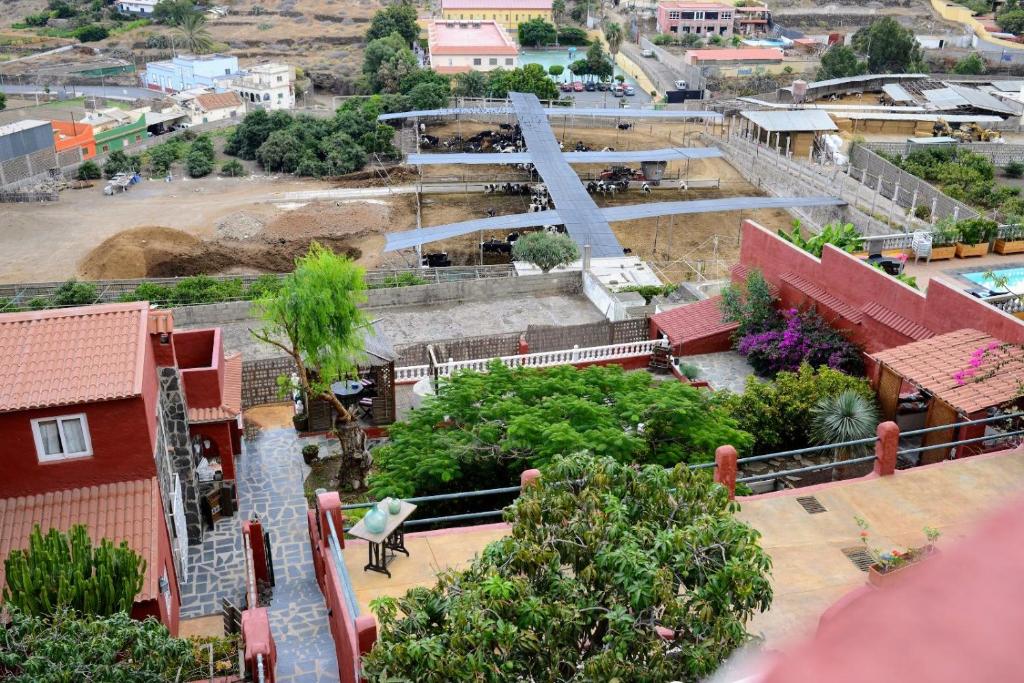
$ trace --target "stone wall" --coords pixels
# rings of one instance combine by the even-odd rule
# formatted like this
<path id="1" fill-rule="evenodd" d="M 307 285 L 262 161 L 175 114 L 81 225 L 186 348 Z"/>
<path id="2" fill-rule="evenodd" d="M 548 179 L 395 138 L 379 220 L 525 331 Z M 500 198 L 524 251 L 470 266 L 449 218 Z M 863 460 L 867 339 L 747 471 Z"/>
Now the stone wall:
<path id="1" fill-rule="evenodd" d="M 195 464 L 190 445 L 188 416 L 180 374 L 175 367 L 160 367 L 159 371 L 160 391 L 160 403 L 162 414 L 162 422 L 166 431 L 165 438 L 167 450 L 172 464 L 180 479 L 187 524 L 189 544 L 202 543 L 204 529 L 200 509 L 198 482 L 195 471 Z"/>
<path id="2" fill-rule="evenodd" d="M 957 148 L 985 156 L 996 166 L 1004 166 L 1014 161 L 1024 161 L 1024 144 L 1003 144 L 991 143 L 977 143 L 959 144 Z M 903 155 L 906 151 L 906 142 L 867 142 L 862 145 L 876 152 Z"/>

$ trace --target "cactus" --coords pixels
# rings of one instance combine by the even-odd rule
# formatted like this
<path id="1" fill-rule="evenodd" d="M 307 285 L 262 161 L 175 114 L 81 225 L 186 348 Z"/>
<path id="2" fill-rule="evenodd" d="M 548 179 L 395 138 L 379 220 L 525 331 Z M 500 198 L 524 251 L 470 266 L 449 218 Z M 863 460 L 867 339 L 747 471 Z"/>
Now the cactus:
<path id="1" fill-rule="evenodd" d="M 104 538 L 98 547 L 93 545 L 84 525 L 74 525 L 68 534 L 52 528 L 44 535 L 37 524 L 30 537 L 28 550 L 12 550 L 5 562 L 6 582 L 2 600 L 32 615 L 49 616 L 62 609 L 72 609 L 82 614 L 103 616 L 130 611 L 136 595 L 142 587 L 146 562 L 123 541 L 117 546 Z"/>

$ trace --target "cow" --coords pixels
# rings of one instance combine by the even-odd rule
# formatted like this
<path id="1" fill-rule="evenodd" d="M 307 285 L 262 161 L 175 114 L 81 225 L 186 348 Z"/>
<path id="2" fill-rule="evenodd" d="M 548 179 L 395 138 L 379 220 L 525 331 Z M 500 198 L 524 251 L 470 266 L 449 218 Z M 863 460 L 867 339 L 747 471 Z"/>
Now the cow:
<path id="1" fill-rule="evenodd" d="M 617 124 L 617 128 L 620 130 L 627 131 L 633 128 L 633 123 L 622 122 Z"/>

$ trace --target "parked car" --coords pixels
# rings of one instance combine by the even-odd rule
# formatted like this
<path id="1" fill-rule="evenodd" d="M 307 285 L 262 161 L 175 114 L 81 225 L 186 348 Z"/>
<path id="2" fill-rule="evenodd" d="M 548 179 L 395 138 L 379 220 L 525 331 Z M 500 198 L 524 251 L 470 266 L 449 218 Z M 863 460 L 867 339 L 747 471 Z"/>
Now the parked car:
<path id="1" fill-rule="evenodd" d="M 642 57 L 648 58 L 652 58 L 654 57 L 654 53 L 652 50 L 648 49 L 643 49 L 641 52 Z"/>
<path id="2" fill-rule="evenodd" d="M 596 84 L 592 81 L 588 81 L 585 85 L 585 90 L 588 92 L 593 92 L 597 90 Z"/>
<path id="3" fill-rule="evenodd" d="M 612 88 L 612 93 L 614 97 L 623 97 L 624 93 L 624 89 L 619 85 L 617 85 Z"/>
<path id="4" fill-rule="evenodd" d="M 610 82 L 602 81 L 597 84 L 597 90 L 602 91 L 608 91 L 611 86 Z"/>
<path id="5" fill-rule="evenodd" d="M 630 85 L 626 85 L 624 88 L 624 94 L 627 96 L 633 96 L 636 94 L 635 89 L 634 87 Z"/>
<path id="6" fill-rule="evenodd" d="M 683 80 L 676 80 L 674 83 L 676 90 L 687 90 L 687 81 Z"/>
<path id="7" fill-rule="evenodd" d="M 559 90 L 563 92 L 572 92 L 572 84 L 568 82 L 563 82 L 559 84 Z"/>
<path id="8" fill-rule="evenodd" d="M 582 81 L 574 81 L 573 84 L 573 92 L 584 92 L 584 85 Z"/>

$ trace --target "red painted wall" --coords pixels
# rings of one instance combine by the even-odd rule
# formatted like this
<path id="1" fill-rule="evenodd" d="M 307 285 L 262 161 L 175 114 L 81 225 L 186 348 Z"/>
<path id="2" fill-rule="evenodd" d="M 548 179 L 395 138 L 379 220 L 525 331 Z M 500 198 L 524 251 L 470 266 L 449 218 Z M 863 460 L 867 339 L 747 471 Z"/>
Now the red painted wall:
<path id="1" fill-rule="evenodd" d="M 238 430 L 234 422 L 219 422 L 217 423 L 206 423 L 190 425 L 190 437 L 199 436 L 204 439 L 209 439 L 211 443 L 216 445 L 216 453 L 221 459 L 222 472 L 225 480 L 235 480 L 234 456 L 238 451 L 234 450 L 234 440 L 233 432 Z"/>
<path id="2" fill-rule="evenodd" d="M 166 523 L 160 523 L 158 565 L 154 570 L 158 578 L 166 568 L 171 593 L 170 608 L 162 595 L 153 600 L 136 602 L 131 612 L 133 618 L 141 620 L 151 616 L 155 618 L 165 625 L 173 636 L 177 636 L 179 631 L 180 615 L 180 589 L 174 566 L 173 557 L 170 544 L 170 538 Z"/>
<path id="3" fill-rule="evenodd" d="M 156 475 L 154 456 L 155 444 L 152 433 L 153 416 L 141 397 L 122 400 L 0 414 L 0 461 L 3 465 L 0 481 L 0 498 L 27 495 L 99 484 L 150 478 Z M 78 459 L 40 463 L 38 459 L 30 419 L 73 414 L 86 413 L 93 451 L 93 456 Z"/>
<path id="4" fill-rule="evenodd" d="M 221 405 L 225 366 L 220 328 L 175 332 L 174 337 L 175 353 L 185 389 L 187 403 L 191 407 L 212 407 Z"/>
<path id="5" fill-rule="evenodd" d="M 150 335 L 150 345 L 153 351 L 157 367 L 169 367 L 177 365 L 174 349 L 174 339 L 179 333 L 168 335 L 167 343 L 161 342 L 161 336 L 157 334 Z"/>
<path id="6" fill-rule="evenodd" d="M 740 260 L 747 269 L 759 269 L 769 282 L 779 288 L 781 303 L 785 306 L 805 307 L 813 302 L 805 295 L 782 281 L 783 274 L 793 273 L 813 282 L 833 296 L 858 309 L 869 303 L 878 303 L 904 318 L 939 334 L 967 327 L 975 328 L 1008 342 L 1024 343 L 1024 322 L 936 280 L 931 280 L 926 294 L 915 290 L 845 252 L 827 245 L 820 260 L 798 248 L 752 221 L 746 220 L 743 225 Z M 841 324 L 869 353 L 911 342 L 910 338 L 865 316 L 860 324 Z"/>

